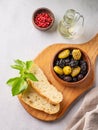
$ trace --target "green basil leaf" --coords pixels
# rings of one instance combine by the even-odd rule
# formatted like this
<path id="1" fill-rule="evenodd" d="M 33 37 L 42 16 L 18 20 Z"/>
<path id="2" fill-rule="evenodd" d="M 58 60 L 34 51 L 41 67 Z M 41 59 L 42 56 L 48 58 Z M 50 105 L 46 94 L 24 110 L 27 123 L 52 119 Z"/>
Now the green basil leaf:
<path id="1" fill-rule="evenodd" d="M 33 81 L 38 81 L 38 79 L 34 76 L 35 75 L 31 73 L 27 73 L 26 75 L 25 73 L 25 77 Z"/>
<path id="2" fill-rule="evenodd" d="M 22 71 L 23 69 L 23 67 L 18 65 L 11 65 L 12 68 Z"/>
<path id="3" fill-rule="evenodd" d="M 31 61 L 27 61 L 26 64 L 26 69 L 29 71 L 32 66 L 33 62 Z"/>
<path id="4" fill-rule="evenodd" d="M 28 85 L 26 81 L 22 78 L 20 78 L 17 80 L 18 81 L 14 83 L 12 89 L 12 95 L 14 96 L 19 94 L 25 90 L 26 88 L 27 90 Z"/>
<path id="5" fill-rule="evenodd" d="M 18 81 L 17 80 L 20 78 L 18 77 L 14 77 L 16 78 L 11 78 L 6 82 L 9 86 L 13 86 L 14 83 Z"/>
<path id="6" fill-rule="evenodd" d="M 18 59 L 16 60 L 15 61 L 16 64 L 22 66 L 20 67 L 25 67 L 26 66 L 25 62 L 22 61 Z"/>
<path id="7" fill-rule="evenodd" d="M 12 95 L 14 96 L 19 94 L 23 91 L 28 87 L 27 79 L 29 79 L 33 81 L 38 81 L 36 77 L 35 78 L 34 74 L 30 73 L 30 69 L 32 66 L 33 62 L 31 61 L 24 62 L 18 59 L 16 60 L 15 61 L 15 65 L 10 66 L 15 69 L 19 70 L 19 72 L 20 76 L 18 77 L 12 78 L 7 81 L 7 84 L 10 86 L 12 86 Z"/>

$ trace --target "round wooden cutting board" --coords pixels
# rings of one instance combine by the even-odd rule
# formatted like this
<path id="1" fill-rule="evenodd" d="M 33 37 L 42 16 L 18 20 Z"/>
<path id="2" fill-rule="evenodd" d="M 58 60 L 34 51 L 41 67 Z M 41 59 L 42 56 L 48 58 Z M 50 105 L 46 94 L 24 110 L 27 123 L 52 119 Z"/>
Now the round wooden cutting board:
<path id="1" fill-rule="evenodd" d="M 98 33 L 93 39 L 85 43 L 81 44 L 65 44 L 59 43 L 53 44 L 44 49 L 34 60 L 35 63 L 39 65 L 40 69 L 41 68 L 48 79 L 50 83 L 52 83 L 58 90 L 62 92 L 64 98 L 62 102 L 61 103 L 61 107 L 60 111 L 56 114 L 50 115 L 40 111 L 30 108 L 28 108 L 25 104 L 21 102 L 25 109 L 33 116 L 39 119 L 46 121 L 52 121 L 58 119 L 64 115 L 64 114 L 76 99 L 82 95 L 85 92 L 92 87 L 93 87 L 94 83 L 95 75 L 94 77 L 95 65 L 96 58 L 98 55 Z M 80 84 L 79 86 L 69 87 L 66 85 L 59 83 L 54 77 L 51 72 L 51 62 L 54 56 L 57 52 L 58 51 L 64 48 L 64 47 L 68 48 L 70 47 L 79 48 L 86 52 L 89 57 L 91 61 L 91 69 L 92 69 L 88 80 Z"/>

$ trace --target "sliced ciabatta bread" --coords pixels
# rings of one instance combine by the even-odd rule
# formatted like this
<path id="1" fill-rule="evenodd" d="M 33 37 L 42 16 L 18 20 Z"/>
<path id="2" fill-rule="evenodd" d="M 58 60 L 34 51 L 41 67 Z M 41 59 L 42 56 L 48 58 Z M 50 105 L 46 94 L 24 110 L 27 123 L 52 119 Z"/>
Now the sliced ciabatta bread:
<path id="1" fill-rule="evenodd" d="M 23 101 L 24 103 L 28 105 L 29 108 L 29 106 L 38 110 L 43 111 L 46 113 L 50 114 L 54 114 L 58 112 L 60 109 L 60 104 L 54 105 L 53 105 L 50 103 L 44 98 L 39 95 L 33 88 L 29 86 L 26 91 L 25 91 L 21 94 L 19 95 L 19 99 Z"/>
<path id="2" fill-rule="evenodd" d="M 31 69 L 31 73 L 33 73 L 36 77 L 38 80 L 39 81 L 48 81 L 47 78 L 41 69 L 37 64 L 33 63 Z"/>
<path id="3" fill-rule="evenodd" d="M 54 104 L 58 104 L 59 103 L 63 100 L 63 96 L 61 92 L 56 89 L 56 87 L 55 87 L 51 84 L 49 82 L 47 79 L 48 78 L 44 75 L 43 71 L 39 68 L 39 66 L 34 63 L 31 71 L 36 77 L 38 80 L 37 82 L 32 81 L 30 80 L 28 81 L 32 87 L 33 88 L 42 96 L 45 97 L 49 102 L 50 100 L 50 103 Z"/>
<path id="4" fill-rule="evenodd" d="M 34 90 L 35 88 L 35 92 L 36 91 L 42 96 L 46 98 L 49 102 L 53 104 L 57 104 L 61 102 L 63 98 L 61 92 L 60 92 L 52 85 L 47 82 L 37 81 L 39 82 L 34 82 L 30 81 L 30 85 L 31 85 Z"/>

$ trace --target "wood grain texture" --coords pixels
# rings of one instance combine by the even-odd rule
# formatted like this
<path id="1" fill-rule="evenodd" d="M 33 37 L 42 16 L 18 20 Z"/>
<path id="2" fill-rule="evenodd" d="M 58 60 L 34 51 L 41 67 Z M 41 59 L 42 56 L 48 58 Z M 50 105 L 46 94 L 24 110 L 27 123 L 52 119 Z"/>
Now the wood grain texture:
<path id="1" fill-rule="evenodd" d="M 50 115 L 40 111 L 34 109 L 30 107 L 26 104 L 20 99 L 19 99 L 24 108 L 26 109 L 28 113 L 29 113 L 36 118 L 40 119 L 41 120 L 48 121 L 52 121 L 58 119 L 64 115 L 64 114 L 75 100 L 79 97 L 85 92 L 92 87 L 93 87 L 95 76 L 94 77 L 95 68 L 95 64 L 96 58 L 98 55 L 98 36 L 97 34 L 94 38 L 87 42 L 82 44 L 62 44 L 60 43 L 49 46 L 42 51 L 34 60 L 35 63 L 39 65 L 39 66 L 43 71 L 44 73 L 47 77 L 50 83 L 52 83 L 57 89 L 63 93 L 63 97 L 64 97 L 63 101 L 61 103 L 61 107 L 60 111 L 56 114 Z M 85 79 L 84 81 L 79 84 L 75 84 L 75 86 L 70 87 L 61 83 L 56 80 L 51 72 L 51 63 L 52 59 L 57 51 L 62 49 L 66 47 L 66 48 L 71 47 L 77 47 L 81 49 L 85 52 L 86 52 L 89 57 L 91 61 L 91 67 L 89 75 Z"/>

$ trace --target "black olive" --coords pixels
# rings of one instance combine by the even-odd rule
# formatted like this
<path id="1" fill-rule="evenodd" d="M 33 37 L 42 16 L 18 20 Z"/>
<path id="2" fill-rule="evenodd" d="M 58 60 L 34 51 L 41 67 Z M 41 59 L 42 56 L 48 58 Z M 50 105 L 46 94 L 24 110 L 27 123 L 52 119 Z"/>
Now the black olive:
<path id="1" fill-rule="evenodd" d="M 72 77 L 70 76 L 66 76 L 62 79 L 65 81 L 70 82 L 72 81 Z"/>
<path id="2" fill-rule="evenodd" d="M 83 64 L 80 66 L 82 71 L 86 71 L 87 67 L 85 64 Z"/>
<path id="3" fill-rule="evenodd" d="M 79 64 L 80 62 L 80 65 L 86 64 L 84 65 L 87 65 L 86 61 L 82 60 L 80 60 Z"/>
<path id="4" fill-rule="evenodd" d="M 77 77 L 73 77 L 73 82 L 74 82 L 78 81 Z"/>
<path id="5" fill-rule="evenodd" d="M 63 75 L 57 75 L 62 79 L 66 78 L 65 77 L 64 73 Z"/>
<path id="6" fill-rule="evenodd" d="M 78 60 L 71 59 L 70 63 L 68 64 L 72 67 L 77 67 L 79 62 Z"/>
<path id="7" fill-rule="evenodd" d="M 87 72 L 87 70 L 85 71 L 81 70 L 81 72 L 79 72 L 85 76 Z"/>
<path id="8" fill-rule="evenodd" d="M 84 75 L 83 74 L 79 74 L 78 76 L 78 80 L 79 80 L 83 79 Z"/>
<path id="9" fill-rule="evenodd" d="M 59 65 L 62 69 L 66 64 L 66 63 L 65 59 L 60 59 Z"/>
<path id="10" fill-rule="evenodd" d="M 59 60 L 56 60 L 54 66 L 59 66 Z"/>
<path id="11" fill-rule="evenodd" d="M 65 61 L 66 64 L 70 62 L 70 58 L 66 58 Z"/>

